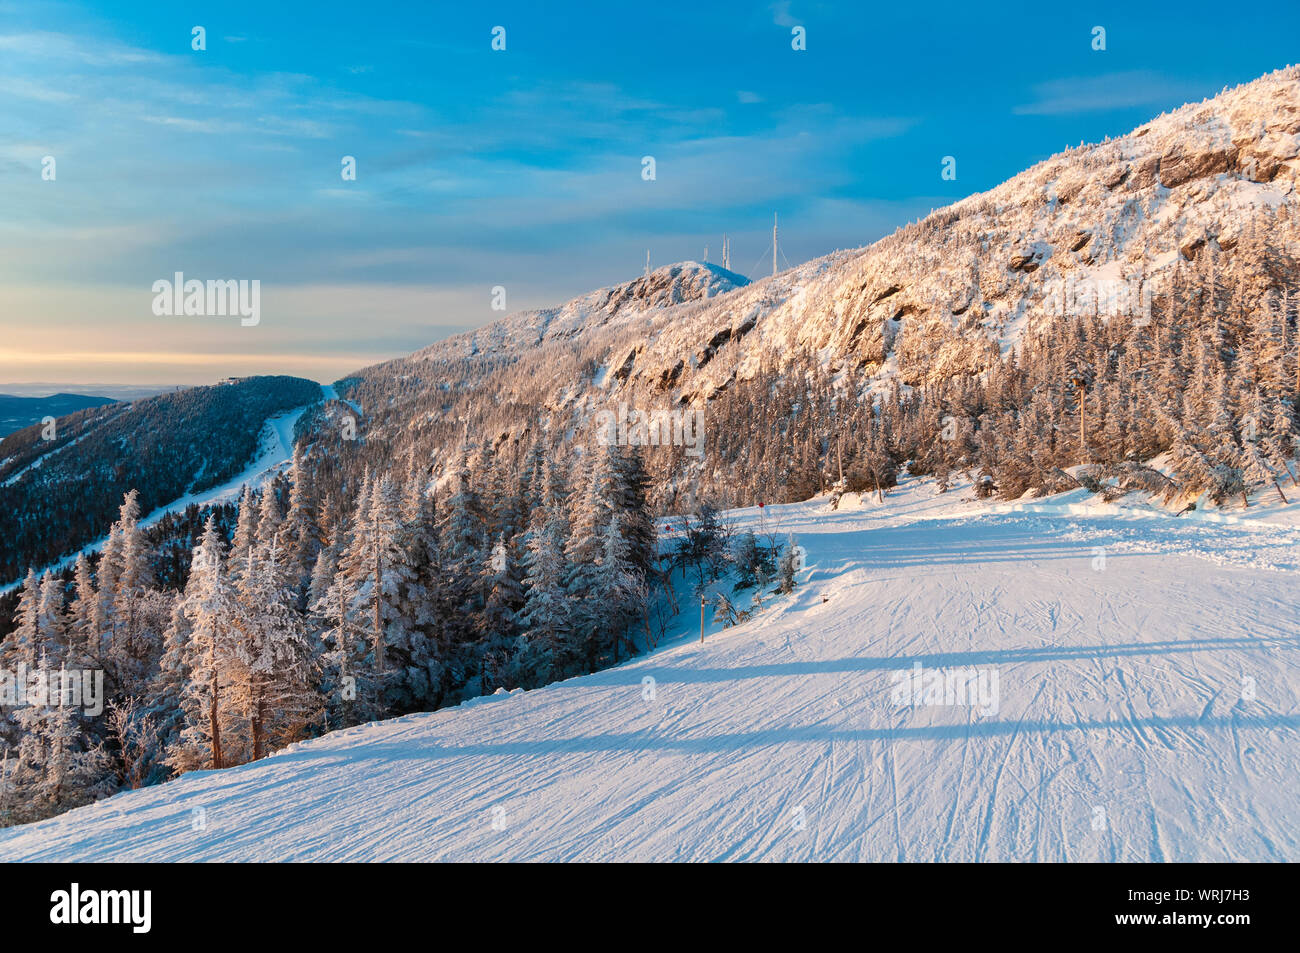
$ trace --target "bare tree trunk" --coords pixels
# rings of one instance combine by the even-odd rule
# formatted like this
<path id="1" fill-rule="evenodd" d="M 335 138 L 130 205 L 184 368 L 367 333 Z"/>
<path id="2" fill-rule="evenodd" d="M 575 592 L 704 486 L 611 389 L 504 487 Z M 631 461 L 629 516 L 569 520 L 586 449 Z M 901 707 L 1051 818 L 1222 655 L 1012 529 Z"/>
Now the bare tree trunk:
<path id="1" fill-rule="evenodd" d="M 346 696 L 348 672 L 348 654 L 349 650 L 346 613 L 343 602 L 343 595 L 340 588 L 336 587 L 337 612 L 339 624 L 338 635 L 338 643 L 340 663 L 340 682 L 338 688 L 340 695 L 340 707 L 343 727 L 350 727 L 350 717 L 351 709 Z"/>
<path id="2" fill-rule="evenodd" d="M 256 685 L 254 690 L 257 694 L 252 721 L 253 751 L 253 760 L 260 760 L 263 754 L 264 738 L 264 724 L 265 706 L 260 685 Z"/>
<path id="3" fill-rule="evenodd" d="M 1275 477 L 1273 480 L 1276 490 L 1284 505 L 1288 504 L 1288 502 L 1282 491 L 1279 483 Z"/>
<path id="4" fill-rule="evenodd" d="M 215 667 L 211 679 L 210 731 L 212 746 L 212 769 L 220 769 L 222 765 L 222 757 L 218 711 L 219 707 L 219 688 Z"/>
<path id="5" fill-rule="evenodd" d="M 1088 450 L 1086 442 L 1086 415 L 1085 396 L 1081 391 L 1079 408 L 1080 410 L 1080 434 L 1081 454 L 1084 462 L 1088 462 Z"/>
<path id="6" fill-rule="evenodd" d="M 376 544 L 374 570 L 375 601 L 374 610 L 374 644 L 376 672 L 381 674 L 384 669 L 384 657 L 382 624 L 381 559 L 378 549 L 378 542 L 376 537 Z"/>
<path id="7" fill-rule="evenodd" d="M 675 590 L 671 580 L 672 572 L 672 567 L 670 563 L 667 570 L 660 573 L 660 577 L 670 598 L 670 603 L 674 615 L 678 614 L 679 610 L 678 602 Z"/>

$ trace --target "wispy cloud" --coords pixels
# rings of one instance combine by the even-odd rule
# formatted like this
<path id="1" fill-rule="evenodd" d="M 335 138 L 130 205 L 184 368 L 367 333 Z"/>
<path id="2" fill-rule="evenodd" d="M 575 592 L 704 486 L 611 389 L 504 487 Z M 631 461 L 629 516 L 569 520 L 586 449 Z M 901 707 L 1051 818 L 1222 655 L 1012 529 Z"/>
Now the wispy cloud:
<path id="1" fill-rule="evenodd" d="M 775 26 L 790 27 L 798 25 L 799 21 L 794 18 L 791 13 L 791 0 L 778 0 L 770 5 L 770 9 L 772 14 L 772 21 Z"/>
<path id="2" fill-rule="evenodd" d="M 1168 78 L 1149 71 L 1130 71 L 1079 77 L 1057 79 L 1034 85 L 1032 101 L 1014 107 L 1013 112 L 1019 115 L 1059 115 L 1138 107 L 1162 109 L 1180 105 L 1192 98 L 1200 99 L 1203 94 L 1192 84 Z"/>
<path id="3" fill-rule="evenodd" d="M 8 97 L 21 98 L 46 103 L 69 103 L 75 101 L 77 97 L 74 93 L 64 90 L 53 88 L 47 84 L 26 79 L 10 77 L 0 80 L 0 95 Z"/>
<path id="4" fill-rule="evenodd" d="M 142 115 L 138 119 L 144 122 L 173 127 L 190 132 L 195 132 L 211 134 L 221 134 L 238 132 L 245 128 L 241 123 L 232 123 L 217 119 L 198 119 L 176 116 Z"/>
<path id="5" fill-rule="evenodd" d="M 94 42 L 87 42 L 82 38 L 66 33 L 37 31 L 33 32 L 0 34 L 0 50 L 12 56 L 21 55 L 40 59 L 50 66 L 73 63 L 95 66 L 111 66 L 157 64 L 165 61 L 165 57 L 155 52 L 115 42 L 106 38 L 99 38 Z"/>

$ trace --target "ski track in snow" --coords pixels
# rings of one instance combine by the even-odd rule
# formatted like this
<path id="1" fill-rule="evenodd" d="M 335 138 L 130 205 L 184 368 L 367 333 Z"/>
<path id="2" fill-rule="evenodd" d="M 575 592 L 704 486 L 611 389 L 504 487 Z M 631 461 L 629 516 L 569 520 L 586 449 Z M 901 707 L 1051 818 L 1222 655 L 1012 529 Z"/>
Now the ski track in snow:
<path id="1" fill-rule="evenodd" d="M 461 707 L 352 728 L 290 747 L 257 764 L 191 775 L 0 834 L 0 860 L 352 860 L 1282 861 L 1300 859 L 1300 764 L 1295 587 L 1300 566 L 1300 530 L 1103 513 L 997 511 L 912 480 L 881 505 L 811 502 L 733 512 L 737 524 L 797 536 L 810 562 L 794 595 L 774 598 L 754 620 L 698 642 L 691 610 L 683 611 L 679 636 L 659 651 L 616 668 L 531 691 L 478 699 Z M 890 701 L 890 672 L 922 666 L 971 666 L 999 673 L 1000 710 L 984 717 L 971 707 L 898 707 Z M 656 679 L 653 701 L 642 697 L 645 676 Z M 193 830 L 196 809 L 206 812 L 206 830 Z"/>
<path id="2" fill-rule="evenodd" d="M 83 435 L 75 438 L 38 457 L 3 482 L 0 486 L 8 487 L 17 483 L 29 472 L 39 470 L 45 461 L 62 451 L 83 441 L 87 435 Z"/>
<path id="3" fill-rule="evenodd" d="M 359 414 L 362 413 L 360 406 L 352 400 L 339 397 L 336 390 L 333 385 L 321 385 L 323 401 L 341 401 L 350 407 Z"/>
<path id="4" fill-rule="evenodd" d="M 151 512 L 140 521 L 141 526 L 149 526 L 161 519 L 166 513 L 183 511 L 191 504 L 203 506 L 218 502 L 236 501 L 241 495 L 245 485 L 256 488 L 272 479 L 291 461 L 293 453 L 293 432 L 298 421 L 311 405 L 307 405 L 267 418 L 259 437 L 259 449 L 253 461 L 238 474 L 224 484 L 195 493 L 189 493 Z"/>

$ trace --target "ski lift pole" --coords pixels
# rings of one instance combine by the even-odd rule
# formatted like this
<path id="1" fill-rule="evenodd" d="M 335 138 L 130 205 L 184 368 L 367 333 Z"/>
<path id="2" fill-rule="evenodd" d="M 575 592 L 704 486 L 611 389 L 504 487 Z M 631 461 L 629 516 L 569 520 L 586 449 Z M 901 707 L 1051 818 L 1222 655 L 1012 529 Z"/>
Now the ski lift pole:
<path id="1" fill-rule="evenodd" d="M 706 598 L 702 593 L 700 603 L 700 643 L 703 644 L 705 636 L 705 618 Z"/>

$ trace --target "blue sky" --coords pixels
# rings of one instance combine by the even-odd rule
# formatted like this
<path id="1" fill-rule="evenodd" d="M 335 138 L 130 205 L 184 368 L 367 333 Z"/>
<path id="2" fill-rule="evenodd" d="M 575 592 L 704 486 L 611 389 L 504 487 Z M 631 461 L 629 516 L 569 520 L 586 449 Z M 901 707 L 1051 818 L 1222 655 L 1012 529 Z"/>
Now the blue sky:
<path id="1" fill-rule="evenodd" d="M 718 254 L 723 231 L 732 235 L 733 268 L 761 273 L 773 211 L 781 215 L 784 254 L 794 263 L 876 239 L 928 210 L 986 189 L 1066 146 L 1126 132 L 1155 114 L 1288 64 L 1300 29 L 1300 10 L 1188 3 L 1148 10 L 1134 4 L 989 4 L 923 3 L 474 3 L 56 3 L 0 0 L 0 382 L 200 383 L 230 374 L 288 372 L 323 380 L 492 319 L 491 287 L 505 285 L 510 310 L 548 305 L 639 274 L 648 247 L 654 264 Z M 262 320 L 255 328 L 216 317 L 155 317 L 151 283 L 179 271 L 189 277 L 261 280 Z M 357 158 L 356 182 L 339 176 L 344 154 Z M 506 51 L 491 50 L 492 27 L 506 28 Z M 957 159 L 956 181 L 939 177 L 946 154 Z M 807 50 L 790 49 L 794 26 L 806 28 Z M 656 180 L 640 177 L 644 155 L 656 157 Z M 1092 50 L 1093 26 L 1106 28 L 1106 51 Z M 206 51 L 190 49 L 195 25 L 206 30 Z M 41 180 L 44 156 L 57 160 L 55 181 Z"/>

